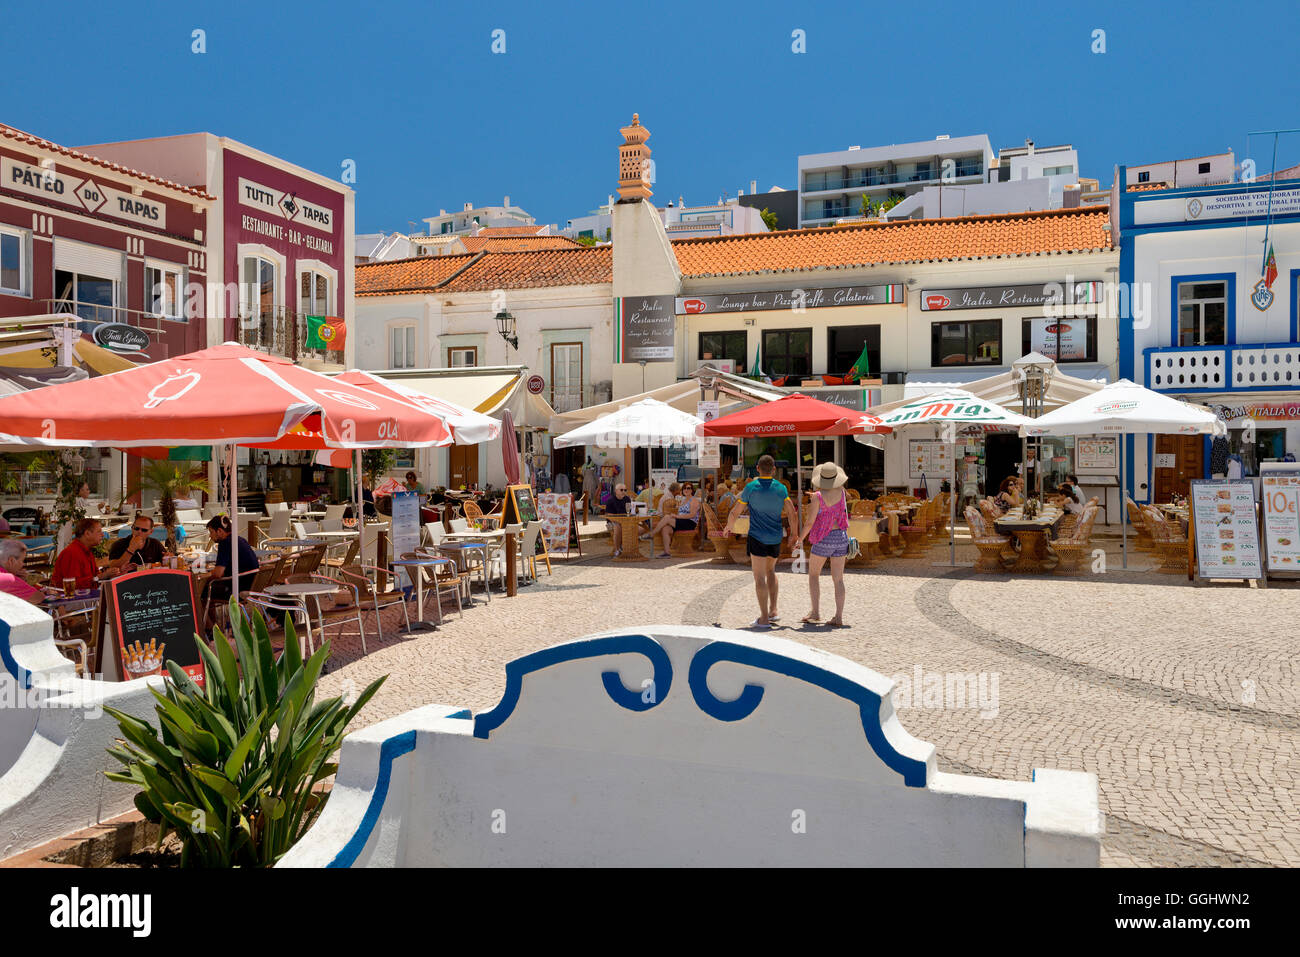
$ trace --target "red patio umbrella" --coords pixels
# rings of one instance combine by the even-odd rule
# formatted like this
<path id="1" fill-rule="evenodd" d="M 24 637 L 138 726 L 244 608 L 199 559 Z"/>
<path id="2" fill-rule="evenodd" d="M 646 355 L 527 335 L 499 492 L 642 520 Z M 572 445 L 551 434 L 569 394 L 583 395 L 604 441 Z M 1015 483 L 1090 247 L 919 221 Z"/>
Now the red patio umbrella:
<path id="1" fill-rule="evenodd" d="M 502 413 L 501 426 L 501 441 L 504 471 L 509 485 L 519 485 L 521 474 L 517 435 L 511 411 L 507 409 Z"/>

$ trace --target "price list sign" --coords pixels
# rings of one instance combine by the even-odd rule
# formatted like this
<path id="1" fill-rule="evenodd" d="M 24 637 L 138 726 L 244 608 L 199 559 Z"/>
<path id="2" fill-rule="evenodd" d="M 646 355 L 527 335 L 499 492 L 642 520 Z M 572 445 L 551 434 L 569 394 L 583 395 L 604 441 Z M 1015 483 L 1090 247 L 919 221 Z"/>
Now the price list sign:
<path id="1" fill-rule="evenodd" d="M 1191 483 L 1192 503 L 1196 532 L 1198 576 L 1209 579 L 1260 579 L 1264 577 L 1258 532 L 1253 484 L 1248 480 L 1195 480 Z"/>
<path id="2" fill-rule="evenodd" d="M 1261 468 L 1261 490 L 1264 508 L 1264 526 L 1268 572 L 1300 573 L 1300 469 L 1272 470 L 1267 465 Z"/>

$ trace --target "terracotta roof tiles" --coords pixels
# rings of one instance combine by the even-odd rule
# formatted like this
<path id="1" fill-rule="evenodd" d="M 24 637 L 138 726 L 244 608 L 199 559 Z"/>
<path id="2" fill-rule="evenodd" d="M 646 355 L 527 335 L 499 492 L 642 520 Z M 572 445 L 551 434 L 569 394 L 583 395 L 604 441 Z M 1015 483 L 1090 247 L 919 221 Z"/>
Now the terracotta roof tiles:
<path id="1" fill-rule="evenodd" d="M 481 227 L 476 236 L 485 238 L 504 237 L 531 236 L 540 235 L 547 227 L 543 225 L 533 225 L 529 226 L 499 226 Z"/>
<path id="2" fill-rule="evenodd" d="M 0 137 L 18 142 L 23 146 L 56 153 L 84 162 L 89 163 L 132 178 L 149 182 L 207 200 L 217 199 L 200 188 L 182 185 L 135 169 L 56 144 L 48 140 L 0 123 Z"/>
<path id="3" fill-rule="evenodd" d="M 357 265 L 355 269 L 356 296 L 376 296 L 438 291 L 446 292 L 597 284 L 612 282 L 612 247 L 586 247 L 576 244 L 570 247 L 518 252 L 493 252 L 417 258 Z"/>
<path id="4" fill-rule="evenodd" d="M 354 274 L 355 292 L 357 296 L 391 295 L 434 290 L 456 272 L 473 261 L 474 256 L 467 254 L 422 257 L 356 265 Z"/>
<path id="5" fill-rule="evenodd" d="M 845 269 L 872 265 L 991 258 L 1102 250 L 1111 249 L 1111 234 L 1103 229 L 1109 218 L 1109 207 L 1087 207 L 1070 209 L 944 219 L 877 222 L 834 227 L 675 240 L 671 243 L 684 278 L 832 269 Z"/>
<path id="6" fill-rule="evenodd" d="M 518 234 L 505 236 L 480 234 L 476 236 L 460 236 L 468 252 L 488 251 L 493 252 L 520 252 L 544 249 L 554 249 L 580 247 L 581 244 L 564 236 L 554 235 L 528 235 Z"/>

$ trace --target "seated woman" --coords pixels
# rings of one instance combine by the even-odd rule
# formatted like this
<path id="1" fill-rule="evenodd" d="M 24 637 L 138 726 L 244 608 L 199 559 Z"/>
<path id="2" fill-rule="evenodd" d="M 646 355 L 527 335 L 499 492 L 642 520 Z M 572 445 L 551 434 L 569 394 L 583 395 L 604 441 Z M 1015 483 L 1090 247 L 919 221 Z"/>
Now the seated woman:
<path id="1" fill-rule="evenodd" d="M 1001 481 L 999 488 L 999 492 L 994 500 L 998 508 L 1004 513 L 1014 507 L 1023 504 L 1023 500 L 1019 492 L 1019 479 L 1014 476 L 1008 476 Z"/>
<path id="2" fill-rule="evenodd" d="M 734 506 L 737 499 L 731 482 L 725 480 L 720 484 L 715 506 L 715 510 L 720 522 L 725 522 L 726 517 Z"/>
<path id="3" fill-rule="evenodd" d="M 664 515 L 652 531 L 652 538 L 662 534 L 664 551 L 657 557 L 670 557 L 670 546 L 673 533 L 679 531 L 693 531 L 697 528 L 701 509 L 701 502 L 692 483 L 688 482 L 680 486 L 680 495 L 670 510 L 666 509 Z"/>

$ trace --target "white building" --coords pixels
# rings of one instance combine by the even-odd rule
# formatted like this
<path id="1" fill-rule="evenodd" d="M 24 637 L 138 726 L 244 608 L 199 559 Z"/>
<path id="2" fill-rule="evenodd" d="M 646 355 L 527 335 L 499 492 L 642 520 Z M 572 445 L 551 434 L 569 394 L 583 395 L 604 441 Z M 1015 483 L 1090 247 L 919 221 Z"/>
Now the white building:
<path id="1" fill-rule="evenodd" d="M 394 370 L 405 384 L 493 415 L 509 406 L 518 426 L 532 430 L 532 452 L 552 453 L 543 430 L 549 428 L 551 407 L 561 412 L 611 399 L 612 359 L 612 255 L 610 247 L 571 246 L 530 252 L 489 252 L 422 258 L 360 266 L 357 270 L 357 362 L 371 371 Z M 490 483 L 499 486 L 506 480 L 498 444 L 420 451 L 416 466 L 426 484 L 455 486 Z M 530 403 L 519 387 L 534 376 L 540 376 L 540 396 L 550 407 Z M 497 317 L 502 311 L 511 315 L 517 344 L 508 343 L 500 334 Z M 551 472 L 568 471 L 573 452 L 562 451 L 548 464 Z M 455 369 L 461 381 L 454 381 L 439 370 Z"/>
<path id="2" fill-rule="evenodd" d="M 1237 171 L 1232 150 L 1224 153 L 1179 160 L 1127 166 L 1124 183 L 1125 187 L 1162 184 L 1166 187 L 1181 188 L 1222 185 L 1234 182 L 1237 177 Z"/>
<path id="3" fill-rule="evenodd" d="M 1261 462 L 1300 454 L 1300 180 L 1168 189 L 1131 189 L 1119 195 L 1120 288 L 1130 290 L 1132 321 L 1120 323 L 1120 374 L 1148 387 L 1215 408 L 1230 426 L 1227 453 L 1238 457 L 1242 475 L 1257 475 Z M 1190 479 L 1209 478 L 1216 472 L 1214 442 L 1198 435 L 1130 438 L 1128 486 L 1136 500 L 1166 502 L 1172 492 L 1187 493 Z M 1273 250 L 1276 273 L 1270 286 L 1265 252 Z M 1120 167 L 1119 180 L 1133 183 L 1133 170 Z"/>
<path id="4" fill-rule="evenodd" d="M 668 235 L 671 239 L 704 236 L 719 236 L 769 231 L 759 209 L 741 205 L 735 197 L 714 204 L 688 207 L 680 202 L 656 209 Z M 609 203 L 585 216 L 570 220 L 561 234 L 576 239 L 583 238 L 606 242 L 612 238 L 612 206 L 614 199 L 611 195 Z"/>
<path id="5" fill-rule="evenodd" d="M 932 140 L 862 149 L 856 146 L 839 151 L 798 156 L 799 223 L 802 227 L 834 224 L 837 219 L 859 215 L 863 195 L 874 201 L 913 194 L 928 184 L 963 185 L 982 183 L 994 160 L 994 154 L 987 136 L 981 134 L 954 138 L 942 136 Z"/>
<path id="6" fill-rule="evenodd" d="M 521 208 L 512 204 L 507 194 L 501 206 L 488 206 L 476 207 L 471 203 L 465 202 L 461 211 L 450 213 L 441 208 L 437 216 L 423 219 L 428 225 L 427 235 L 473 234 L 477 227 L 520 227 L 537 225 L 534 217 Z"/>

